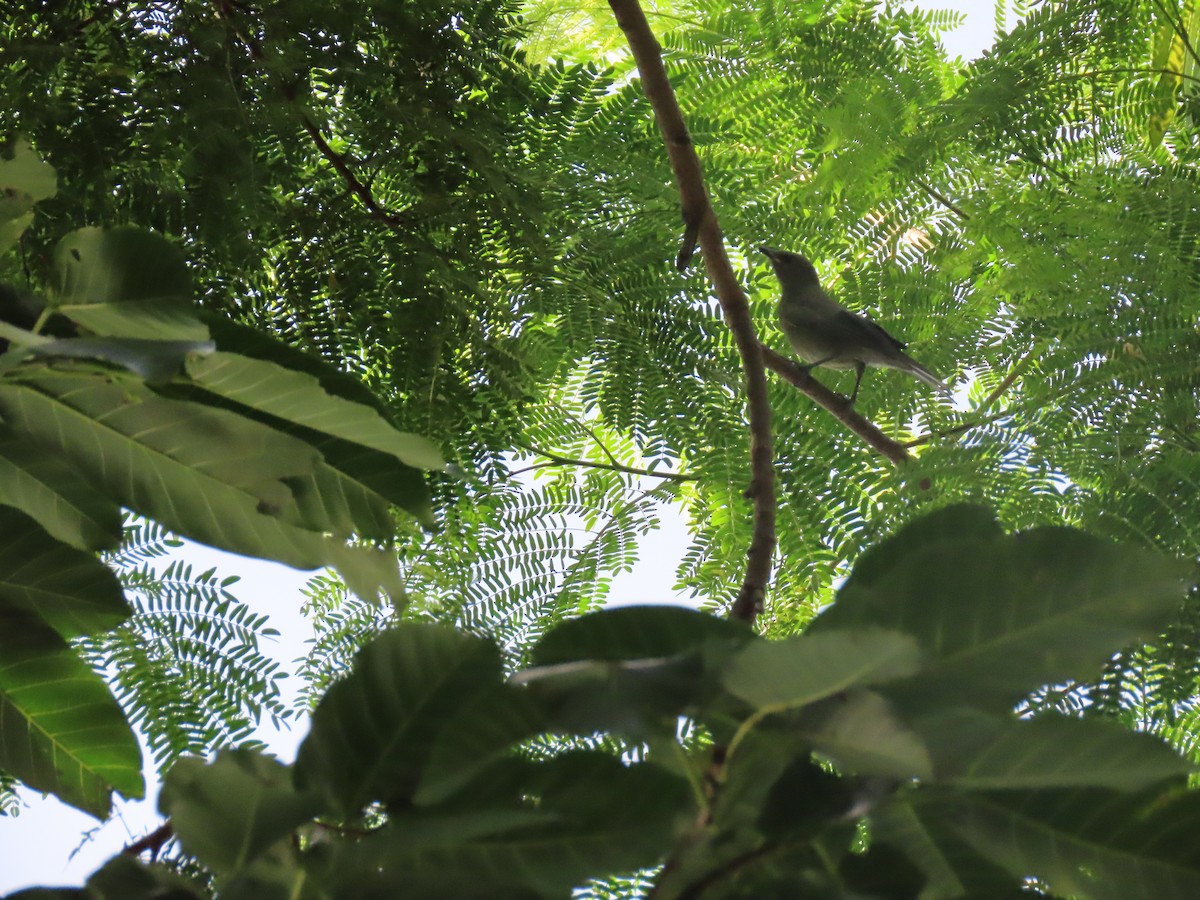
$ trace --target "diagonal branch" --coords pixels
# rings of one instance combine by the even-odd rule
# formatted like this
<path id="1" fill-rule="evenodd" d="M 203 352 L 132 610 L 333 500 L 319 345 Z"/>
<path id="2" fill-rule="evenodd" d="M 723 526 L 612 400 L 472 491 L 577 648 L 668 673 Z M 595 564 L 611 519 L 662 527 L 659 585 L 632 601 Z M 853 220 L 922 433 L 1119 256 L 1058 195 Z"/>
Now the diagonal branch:
<path id="1" fill-rule="evenodd" d="M 883 434 L 875 425 L 848 405 L 845 399 L 817 381 L 794 361 L 779 354 L 764 345 L 761 349 L 765 365 L 815 401 L 870 446 L 897 465 L 907 462 L 911 458 L 904 446 Z"/>
<path id="2" fill-rule="evenodd" d="M 745 373 L 750 439 L 751 483 L 748 493 L 754 503 L 754 524 L 743 583 L 731 609 L 731 617 L 752 623 L 763 606 L 776 541 L 775 532 L 776 506 L 770 414 L 763 356 L 752 322 L 747 301 L 726 255 L 719 224 L 709 201 L 699 160 L 663 64 L 661 51 L 638 0 L 608 0 L 618 24 L 626 36 L 638 68 L 642 88 L 653 109 L 680 194 L 685 228 L 685 241 L 679 259 L 681 269 L 690 255 L 693 236 L 698 240 L 714 290 L 734 339 Z"/>
<path id="3" fill-rule="evenodd" d="M 533 445 L 515 441 L 519 447 L 544 458 L 547 462 L 541 463 L 511 472 L 506 476 L 510 478 L 534 469 L 556 466 L 570 466 L 600 469 L 643 477 L 650 477 L 679 482 L 698 481 L 698 476 L 686 473 L 654 471 L 650 469 L 627 466 L 616 461 L 606 463 L 567 457 L 546 451 Z"/>
<path id="4" fill-rule="evenodd" d="M 350 192 L 356 196 L 366 208 L 370 216 L 394 229 L 400 229 L 405 223 L 404 217 L 380 204 L 373 195 L 369 186 L 362 181 L 348 164 L 345 156 L 336 152 L 324 137 L 319 129 L 306 113 L 301 110 L 300 115 L 302 126 L 322 155 L 342 178 Z"/>

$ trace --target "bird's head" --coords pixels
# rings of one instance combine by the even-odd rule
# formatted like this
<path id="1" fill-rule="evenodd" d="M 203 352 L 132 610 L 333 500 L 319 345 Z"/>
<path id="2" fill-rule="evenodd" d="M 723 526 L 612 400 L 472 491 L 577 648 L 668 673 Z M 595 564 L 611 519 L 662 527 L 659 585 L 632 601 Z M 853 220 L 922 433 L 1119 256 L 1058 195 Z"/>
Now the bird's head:
<path id="1" fill-rule="evenodd" d="M 770 261 L 778 279 L 782 282 L 790 284 L 801 284 L 808 282 L 819 283 L 819 279 L 815 269 L 811 262 L 801 254 L 769 247 L 763 246 L 758 248 Z"/>

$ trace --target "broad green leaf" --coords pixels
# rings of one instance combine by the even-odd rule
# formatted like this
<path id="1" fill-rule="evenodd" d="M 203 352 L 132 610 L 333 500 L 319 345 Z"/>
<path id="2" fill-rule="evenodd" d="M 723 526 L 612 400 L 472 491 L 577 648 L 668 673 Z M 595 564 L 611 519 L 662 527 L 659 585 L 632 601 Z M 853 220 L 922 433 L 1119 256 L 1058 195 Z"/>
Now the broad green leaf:
<path id="1" fill-rule="evenodd" d="M 910 675 L 917 671 L 921 654 L 914 638 L 901 633 L 878 630 L 830 631 L 777 641 L 754 641 L 747 644 L 731 659 L 723 676 L 725 687 L 732 693 L 759 709 L 799 707 L 852 687 L 881 683 Z"/>
<path id="2" fill-rule="evenodd" d="M 964 541 L 973 540 L 988 542 L 1002 539 L 1004 535 L 993 511 L 985 507 L 967 504 L 956 504 L 929 513 L 905 524 L 900 531 L 866 550 L 855 563 L 853 570 L 843 589 L 872 587 L 889 578 L 899 568 L 904 566 L 915 552 L 936 554 L 939 547 L 956 545 Z M 873 624 L 869 621 L 862 621 L 863 626 Z"/>
<path id="3" fill-rule="evenodd" d="M 33 220 L 32 207 L 41 200 L 54 196 L 57 190 L 57 179 L 55 170 L 40 157 L 26 138 L 17 138 L 10 147 L 11 158 L 0 157 L 0 254 L 14 245 Z"/>
<path id="4" fill-rule="evenodd" d="M 913 728 L 923 736 L 935 761 L 935 780 L 967 790 L 1063 788 L 1075 786 L 1108 788 L 1129 791 L 1144 789 L 1166 779 L 1184 777 L 1196 768 L 1162 740 L 1152 735 L 1132 732 L 1113 723 L 1095 719 L 1078 719 L 1047 714 L 1026 720 L 994 717 L 964 709 L 917 719 Z"/>
<path id="5" fill-rule="evenodd" d="M 330 477 L 337 481 L 348 496 L 358 494 L 364 498 L 362 502 L 374 506 L 378 501 L 372 498 L 379 497 L 410 513 L 425 527 L 432 527 L 434 521 L 428 488 L 423 473 L 406 465 L 397 465 L 394 457 L 308 429 L 298 428 L 282 429 L 307 442 L 321 453 L 332 473 Z M 388 510 L 382 511 L 389 519 L 385 527 L 388 537 L 394 536 L 395 526 Z M 374 536 L 365 524 L 360 524 L 355 533 L 368 537 Z M 354 513 L 356 523 L 361 514 L 366 520 L 366 514 Z"/>
<path id="6" fill-rule="evenodd" d="M 1178 92 L 1185 75 L 1192 78 L 1196 72 L 1195 48 L 1200 40 L 1200 7 L 1192 0 L 1183 0 L 1181 5 L 1172 4 L 1178 11 L 1160 6 L 1159 11 L 1163 13 L 1154 42 L 1151 64 L 1152 73 L 1158 73 L 1158 79 L 1150 101 L 1150 114 L 1147 131 L 1150 147 L 1159 146 L 1178 111 Z"/>
<path id="7" fill-rule="evenodd" d="M 28 139 L 19 136 L 12 142 L 8 158 L 0 157 L 0 190 L 4 191 L 6 202 L 14 202 L 14 197 L 22 195 L 35 202 L 53 197 L 57 191 L 57 176 L 55 170 L 36 152 Z"/>
<path id="8" fill-rule="evenodd" d="M 202 886 L 174 871 L 168 864 L 146 864 L 127 856 L 116 856 L 87 880 L 88 900 L 193 900 L 202 900 L 210 895 Z"/>
<path id="9" fill-rule="evenodd" d="M 1182 70 L 1186 48 L 1184 36 L 1178 33 L 1173 14 L 1168 21 L 1162 22 L 1155 40 L 1152 67 L 1159 72 L 1157 84 L 1153 93 L 1147 131 L 1151 148 L 1160 145 L 1167 129 L 1175 117 L 1177 108 L 1177 94 L 1182 78 Z"/>
<path id="10" fill-rule="evenodd" d="M 351 673 L 328 691 L 313 714 L 312 729 L 299 750 L 296 766 L 297 783 L 303 788 L 322 791 L 333 808 L 350 816 L 371 801 L 396 802 L 406 806 L 416 789 L 431 752 L 441 733 L 460 718 L 476 697 L 491 692 L 501 681 L 499 650 L 488 641 L 431 624 L 405 623 L 379 636 L 358 654 Z"/>
<path id="11" fill-rule="evenodd" d="M 132 501 L 131 480 L 151 475 L 158 493 L 170 490 L 172 468 L 184 468 L 207 480 L 237 489 L 266 508 L 280 511 L 291 502 L 291 494 L 281 479 L 311 472 L 319 455 L 305 443 L 227 411 L 161 398 L 132 376 L 103 376 L 71 369 L 41 369 L 22 373 L 22 377 L 0 385 L 0 411 L 10 426 L 45 444 L 57 446 L 83 468 L 94 470 L 97 478 L 126 504 Z M 120 471 L 135 460 L 147 473 Z"/>
<path id="12" fill-rule="evenodd" d="M 527 807 L 452 815 L 397 813 L 382 830 L 359 841 L 334 847 L 336 876 L 349 892 L 371 885 L 383 896 L 395 895 L 474 897 L 564 897 L 590 877 L 655 865 L 677 826 L 695 814 L 686 782 L 649 765 L 626 765 L 604 753 L 568 753 L 535 767 L 535 777 L 525 792 L 531 801 Z"/>
<path id="13" fill-rule="evenodd" d="M 365 547 L 349 547 L 324 535 L 328 522 L 292 524 L 299 512 L 283 479 L 310 471 L 317 461 L 317 452 L 302 442 L 227 411 L 161 398 L 135 377 L 110 373 L 104 378 L 70 370 L 47 370 L 23 374 L 23 383 L 0 384 L 0 414 L 10 425 L 68 459 L 124 505 L 158 521 L 175 533 L 233 552 L 274 560 L 305 570 L 334 565 L 356 593 L 373 599 L 381 588 L 398 595 L 402 591 L 394 556 Z"/>
<path id="14" fill-rule="evenodd" d="M 129 798 L 140 798 L 144 792 L 139 745 L 115 699 L 103 682 L 55 631 L 27 612 L 0 609 L 0 767 L 36 790 L 52 793 L 66 803 L 102 819 L 110 813 L 112 789 Z"/>
<path id="15" fill-rule="evenodd" d="M 556 730 L 585 735 L 600 731 L 610 731 L 639 740 L 647 740 L 664 734 L 675 735 L 677 718 L 682 715 L 698 715 L 704 699 L 713 691 L 700 653 L 690 653 L 671 657 L 623 660 L 581 660 L 525 669 L 513 678 L 525 686 L 547 722 Z"/>
<path id="16" fill-rule="evenodd" d="M 933 842 L 943 846 L 960 842 L 1017 878 L 1036 877 L 1044 881 L 1056 896 L 1074 896 L 1108 900 L 1129 900 L 1200 896 L 1200 859 L 1196 857 L 1194 836 L 1200 825 L 1200 796 L 1192 791 L 1121 793 L 1097 789 L 1089 790 L 974 793 L 966 794 L 940 791 L 910 800 L 915 818 Z"/>
<path id="17" fill-rule="evenodd" d="M 165 776 L 159 800 L 159 811 L 171 820 L 175 833 L 187 851 L 222 877 L 235 873 L 273 845 L 287 838 L 297 827 L 323 811 L 316 795 L 298 793 L 293 786 L 289 769 L 261 752 L 245 748 L 221 750 L 212 764 L 193 758 L 180 759 Z"/>
<path id="18" fill-rule="evenodd" d="M 57 311 L 99 336 L 179 341 L 208 341 L 208 329 L 192 313 L 193 299 L 191 279 L 183 255 L 176 246 L 157 234 L 131 227 L 105 229 L 91 227 L 79 229 L 63 238 L 53 252 L 58 288 L 51 302 Z"/>
<path id="19" fill-rule="evenodd" d="M 886 700 L 874 691 L 854 690 L 843 696 L 830 698 L 803 715 L 797 730 L 815 750 L 833 760 L 841 771 L 864 775 L 881 775 L 902 779 L 932 777 L 933 767 L 925 742 L 905 723 L 897 717 Z"/>
<path id="20" fill-rule="evenodd" d="M 709 640 L 726 641 L 748 640 L 754 635 L 744 624 L 678 606 L 647 605 L 620 607 L 589 614 L 563 623 L 552 630 L 532 649 L 530 657 L 535 665 L 545 665 L 576 660 L 628 660 L 669 656 L 699 649 Z"/>
<path id="21" fill-rule="evenodd" d="M 386 418 L 387 408 L 362 380 L 340 369 L 318 354 L 307 352 L 289 344 L 265 331 L 242 324 L 211 310 L 197 309 L 196 314 L 207 326 L 221 351 L 277 364 L 289 370 L 307 374 L 316 378 L 322 389 L 331 395 L 358 404 L 371 407 Z"/>
<path id="22" fill-rule="evenodd" d="M 113 858 L 89 877 L 85 888 L 35 888 L 8 895 L 7 900 L 201 900 L 209 896 L 201 887 L 162 864 L 147 865 L 132 857 L 120 855 Z"/>
<path id="23" fill-rule="evenodd" d="M 33 520 L 11 508 L 0 505 L 0 610 L 23 610 L 43 621 L 65 639 L 107 631 L 123 623 L 132 613 L 116 575 L 93 554 L 75 549 L 56 541 Z"/>
<path id="24" fill-rule="evenodd" d="M 952 821 L 921 814 L 914 804 L 924 794 L 907 791 L 898 794 L 886 803 L 873 811 L 870 820 L 872 839 L 886 842 L 896 847 L 924 873 L 927 882 L 919 895 L 923 900 L 956 900 L 963 897 L 982 897 L 1017 900 L 1027 896 L 1022 890 L 1024 875 L 1017 877 L 979 854 L 956 834 Z"/>
<path id="25" fill-rule="evenodd" d="M 1095 677 L 1108 657 L 1130 642 L 1152 638 L 1174 618 L 1183 595 L 1183 566 L 1152 552 L 1110 542 L 1064 528 L 1044 528 L 1013 536 L 955 541 L 941 533 L 929 544 L 918 531 L 905 530 L 889 541 L 886 559 L 880 557 L 866 582 L 852 575 L 832 608 L 815 620 L 810 633 L 869 625 L 903 631 L 916 637 L 925 656 L 922 671 L 907 682 L 886 686 L 887 693 L 915 710 L 963 703 L 1005 713 L 1025 695 L 1043 684 Z"/>
<path id="26" fill-rule="evenodd" d="M 432 470 L 443 469 L 445 462 L 437 448 L 422 436 L 396 431 L 374 409 L 328 394 L 316 378 L 303 372 L 293 371 L 271 362 L 223 352 L 207 355 L 193 355 L 187 361 L 187 372 L 194 381 L 213 393 L 281 419 L 389 454 L 405 465 Z"/>
<path id="27" fill-rule="evenodd" d="M 0 503 L 19 509 L 36 520 L 54 538 L 80 550 L 112 550 L 119 545 L 122 533 L 121 507 L 96 490 L 92 482 L 61 456 L 22 439 L 7 429 L 0 427 Z"/>
<path id="28" fill-rule="evenodd" d="M 420 806 L 438 803 L 452 794 L 477 775 L 488 763 L 513 750 L 514 744 L 548 730 L 547 717 L 524 690 L 508 682 L 494 685 L 491 690 L 475 695 L 443 729 L 431 747 L 428 763 L 421 772 L 419 785 L 414 795 L 414 803 Z"/>
<path id="29" fill-rule="evenodd" d="M 367 540 L 386 542 L 394 538 L 397 526 L 385 499 L 339 469 L 329 465 L 324 461 L 317 461 L 311 474 L 286 478 L 285 482 L 291 492 L 297 515 L 294 519 L 295 524 L 311 526 L 322 522 L 323 530 L 338 538 L 345 539 L 355 536 Z"/>
<path id="30" fill-rule="evenodd" d="M 720 785 L 713 798 L 711 812 L 713 826 L 691 844 L 676 848 L 672 867 L 661 879 L 664 896 L 678 896 L 690 885 L 701 883 L 736 860 L 753 858 L 763 848 L 770 835 L 785 831 L 799 842 L 821 830 L 829 819 L 841 817 L 850 807 L 850 780 L 838 779 L 842 784 L 833 784 L 823 773 L 812 774 L 811 751 L 793 734 L 754 729 L 725 760 Z M 798 785 L 808 788 L 802 805 L 783 810 L 769 810 L 773 798 L 790 799 L 789 789 Z"/>

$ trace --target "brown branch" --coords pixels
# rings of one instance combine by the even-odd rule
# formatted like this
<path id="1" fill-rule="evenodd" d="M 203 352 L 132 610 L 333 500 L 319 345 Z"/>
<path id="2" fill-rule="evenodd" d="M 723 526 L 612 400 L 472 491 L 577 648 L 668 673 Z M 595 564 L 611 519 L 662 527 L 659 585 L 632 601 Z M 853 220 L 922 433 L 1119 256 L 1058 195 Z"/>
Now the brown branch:
<path id="1" fill-rule="evenodd" d="M 803 392 L 821 406 L 874 449 L 897 465 L 905 463 L 911 458 L 904 446 L 888 437 L 871 422 L 850 406 L 845 398 L 821 384 L 794 361 L 777 353 L 764 345 L 761 349 L 765 365 Z"/>
<path id="2" fill-rule="evenodd" d="M 371 217 L 395 229 L 401 228 L 405 223 L 405 218 L 382 205 L 375 199 L 369 187 L 361 181 L 347 163 L 344 155 L 338 153 L 333 149 L 307 114 L 302 109 L 299 114 L 304 128 L 322 155 L 339 174 L 351 192 L 363 203 Z"/>
<path id="3" fill-rule="evenodd" d="M 750 431 L 751 482 L 748 492 L 753 501 L 754 523 L 743 583 L 730 611 L 732 617 L 752 624 L 763 606 L 776 541 L 775 532 L 776 506 L 770 412 L 763 358 L 749 310 L 749 305 L 725 252 L 722 234 L 704 184 L 701 166 L 663 63 L 661 51 L 638 0 L 609 0 L 610 6 L 628 42 L 638 68 L 643 91 L 653 108 L 680 194 L 686 239 L 679 260 L 691 255 L 690 243 L 693 232 L 703 252 L 707 270 L 742 361 L 746 381 L 747 409 Z"/>
<path id="4" fill-rule="evenodd" d="M 150 833 L 136 841 L 128 845 L 121 851 L 121 855 L 135 857 L 146 851 L 150 852 L 151 859 L 155 859 L 164 847 L 174 836 L 173 826 L 168 820 Z"/>

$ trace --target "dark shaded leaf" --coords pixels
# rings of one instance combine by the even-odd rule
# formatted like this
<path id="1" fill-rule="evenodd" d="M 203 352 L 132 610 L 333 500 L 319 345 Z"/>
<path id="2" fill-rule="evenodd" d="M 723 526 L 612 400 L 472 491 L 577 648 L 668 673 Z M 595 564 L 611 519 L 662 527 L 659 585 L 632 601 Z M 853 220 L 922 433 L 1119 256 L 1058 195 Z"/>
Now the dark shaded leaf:
<path id="1" fill-rule="evenodd" d="M 330 805 L 345 815 L 353 815 L 373 800 L 405 804 L 416 790 L 432 749 L 443 731 L 463 714 L 475 698 L 494 690 L 501 678 L 500 654 L 490 642 L 462 634 L 447 627 L 428 624 L 405 623 L 379 636 L 360 652 L 349 675 L 331 687 L 314 712 L 312 729 L 299 750 L 295 772 L 300 787 L 322 792 Z"/>

